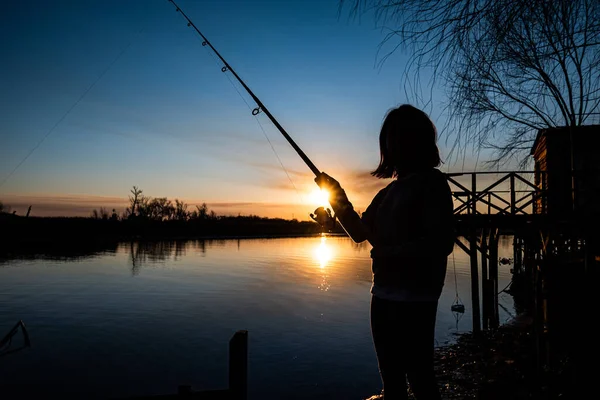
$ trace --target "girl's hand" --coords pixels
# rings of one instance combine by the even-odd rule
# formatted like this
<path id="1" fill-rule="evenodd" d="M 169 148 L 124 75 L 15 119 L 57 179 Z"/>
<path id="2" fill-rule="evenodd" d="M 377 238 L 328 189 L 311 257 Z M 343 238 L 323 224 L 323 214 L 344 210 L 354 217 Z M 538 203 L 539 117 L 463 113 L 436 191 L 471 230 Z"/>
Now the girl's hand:
<path id="1" fill-rule="evenodd" d="M 339 182 L 330 176 L 323 172 L 315 178 L 315 181 L 321 189 L 327 190 L 329 194 L 329 202 L 336 213 L 336 214 L 349 206 L 352 207 L 352 206 L 344 190 L 339 183 Z"/>

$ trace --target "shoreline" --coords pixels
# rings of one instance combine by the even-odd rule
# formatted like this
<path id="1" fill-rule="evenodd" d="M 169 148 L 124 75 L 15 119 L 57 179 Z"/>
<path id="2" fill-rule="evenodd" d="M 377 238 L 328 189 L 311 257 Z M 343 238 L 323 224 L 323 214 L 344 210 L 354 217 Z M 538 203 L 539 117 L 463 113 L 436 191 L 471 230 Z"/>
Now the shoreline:
<path id="1" fill-rule="evenodd" d="M 71 243 L 76 244 L 110 243 L 139 240 L 143 241 L 203 240 L 261 238 L 284 238 L 317 236 L 322 234 L 322 229 L 316 222 L 250 217 L 224 217 L 185 221 L 181 220 L 169 220 L 161 221 L 145 219 L 111 220 L 84 218 L 43 218 L 0 215 L 0 248 L 11 248 Z M 339 226 L 327 235 L 346 235 Z"/>
<path id="2" fill-rule="evenodd" d="M 537 370 L 537 361 L 534 355 L 535 341 L 533 333 L 533 319 L 524 313 L 495 330 L 483 331 L 478 337 L 471 332 L 458 334 L 456 342 L 435 348 L 434 365 L 442 399 L 488 399 L 492 400 L 509 399 L 539 399 L 570 398 L 567 367 L 560 371 L 546 371 L 541 375 Z M 378 393 L 365 400 L 383 400 L 383 396 Z M 415 399 L 410 393 L 409 399 Z"/>

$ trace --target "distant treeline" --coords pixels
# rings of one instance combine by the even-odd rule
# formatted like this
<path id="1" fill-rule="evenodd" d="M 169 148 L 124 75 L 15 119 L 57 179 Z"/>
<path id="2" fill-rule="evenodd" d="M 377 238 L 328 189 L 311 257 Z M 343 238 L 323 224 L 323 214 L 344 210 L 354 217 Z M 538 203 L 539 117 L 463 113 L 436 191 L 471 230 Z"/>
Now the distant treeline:
<path id="1" fill-rule="evenodd" d="M 177 199 L 173 201 L 163 198 L 153 198 L 145 195 L 135 186 L 129 199 L 130 204 L 122 214 L 118 215 L 115 210 L 109 211 L 103 208 L 92 211 L 90 217 L 28 217 L 7 213 L 5 205 L 0 213 L 0 247 L 7 246 L 38 244 L 67 241 L 71 242 L 144 239 L 151 239 L 225 237 L 254 237 L 295 236 L 317 234 L 322 231 L 320 226 L 314 222 L 260 217 L 255 215 L 245 216 L 232 216 L 218 215 L 204 204 L 191 210 L 186 203 Z M 344 233 L 338 225 L 335 232 Z"/>
<path id="2" fill-rule="evenodd" d="M 154 198 L 143 194 L 143 191 L 134 185 L 130 192 L 129 201 L 129 205 L 119 217 L 115 209 L 110 211 L 102 207 L 98 210 L 94 209 L 91 215 L 92 219 L 113 220 L 128 220 L 135 219 L 157 221 L 179 221 L 202 220 L 215 220 L 221 218 L 213 211 L 210 212 L 205 202 L 191 211 L 188 204 L 178 199 L 172 201 L 165 197 L 158 197 Z"/>

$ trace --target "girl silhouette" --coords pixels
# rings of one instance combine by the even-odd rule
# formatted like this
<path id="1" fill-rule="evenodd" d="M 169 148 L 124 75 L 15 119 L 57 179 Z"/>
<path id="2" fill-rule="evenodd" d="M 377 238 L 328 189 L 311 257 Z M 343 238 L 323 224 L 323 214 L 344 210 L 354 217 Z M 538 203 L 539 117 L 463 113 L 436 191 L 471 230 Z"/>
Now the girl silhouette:
<path id="1" fill-rule="evenodd" d="M 371 308 L 371 330 L 384 390 L 384 400 L 407 399 L 407 379 L 417 400 L 440 399 L 433 366 L 434 335 L 437 306 L 445 279 L 447 256 L 452 252 L 454 243 L 453 220 L 453 203 L 449 186 L 443 173 L 437 169 L 441 162 L 436 142 L 436 127 L 424 112 L 410 105 L 403 105 L 388 111 L 379 135 L 380 164 L 371 174 L 378 178 L 396 178 L 376 195 L 361 217 L 357 214 L 338 181 L 323 173 L 315 179 L 319 186 L 329 191 L 331 206 L 345 230 L 355 242 L 369 241 L 373 247 L 371 251 L 373 276 Z"/>

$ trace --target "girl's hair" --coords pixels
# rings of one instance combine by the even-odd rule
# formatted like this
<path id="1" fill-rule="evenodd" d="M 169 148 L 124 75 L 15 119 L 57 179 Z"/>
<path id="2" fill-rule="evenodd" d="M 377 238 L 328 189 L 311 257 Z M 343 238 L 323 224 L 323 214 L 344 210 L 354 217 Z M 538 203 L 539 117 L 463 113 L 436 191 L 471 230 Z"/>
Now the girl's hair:
<path id="1" fill-rule="evenodd" d="M 378 166 L 371 174 L 379 178 L 393 178 L 405 173 L 422 171 L 437 167 L 441 162 L 436 142 L 437 136 L 436 128 L 426 113 L 411 105 L 405 104 L 389 110 L 382 125 L 379 138 L 380 146 L 380 162 Z"/>

